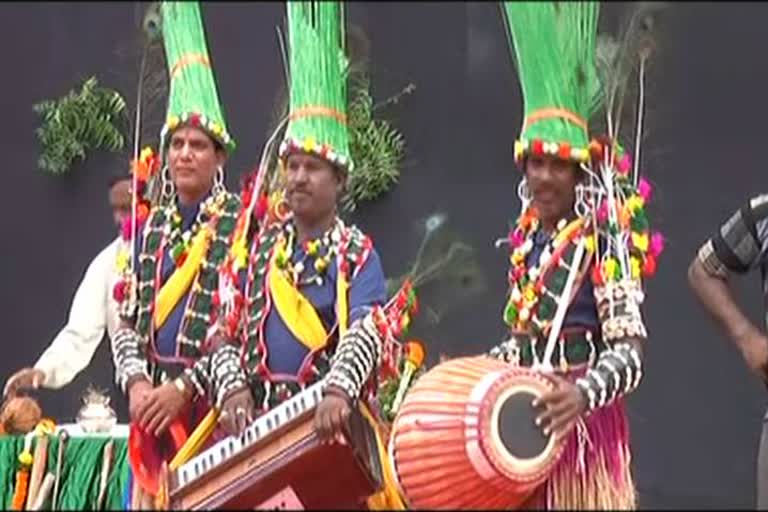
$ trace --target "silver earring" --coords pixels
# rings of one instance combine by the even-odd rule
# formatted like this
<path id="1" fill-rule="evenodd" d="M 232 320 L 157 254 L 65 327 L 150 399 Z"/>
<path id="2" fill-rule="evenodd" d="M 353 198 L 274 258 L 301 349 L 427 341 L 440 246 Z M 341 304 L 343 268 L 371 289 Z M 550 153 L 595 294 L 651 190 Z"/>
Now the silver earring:
<path id="1" fill-rule="evenodd" d="M 589 206 L 586 197 L 586 188 L 581 184 L 577 184 L 575 187 L 575 192 L 574 213 L 581 218 L 586 218 L 589 214 Z"/>
<path id="2" fill-rule="evenodd" d="M 213 188 L 214 195 L 218 195 L 226 191 L 224 184 L 224 173 L 223 166 L 219 165 L 217 169 L 214 179 L 214 183 Z"/>
<path id="3" fill-rule="evenodd" d="M 175 188 L 172 180 L 170 174 L 169 167 L 166 165 L 161 172 L 161 177 L 162 185 L 161 194 L 163 199 L 168 200 L 172 199 L 175 192 Z"/>
<path id="4" fill-rule="evenodd" d="M 523 206 L 523 210 L 525 210 L 532 199 L 532 196 L 525 177 L 524 176 L 518 185 L 517 189 L 517 193 L 520 200 Z"/>

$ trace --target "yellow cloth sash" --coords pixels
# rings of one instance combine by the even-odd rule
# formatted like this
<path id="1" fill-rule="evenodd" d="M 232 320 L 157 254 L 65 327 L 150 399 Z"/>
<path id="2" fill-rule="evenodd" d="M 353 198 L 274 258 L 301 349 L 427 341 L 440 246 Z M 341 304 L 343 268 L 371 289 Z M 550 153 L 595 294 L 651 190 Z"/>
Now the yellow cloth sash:
<path id="1" fill-rule="evenodd" d="M 294 337 L 310 350 L 314 351 L 325 346 L 328 339 L 328 335 L 320 317 L 311 303 L 288 279 L 283 271 L 277 265 L 273 256 L 268 274 L 269 293 L 279 314 Z"/>
<path id="2" fill-rule="evenodd" d="M 159 329 L 164 323 L 176 305 L 185 295 L 199 271 L 202 260 L 207 251 L 210 238 L 210 229 L 206 226 L 201 229 L 194 238 L 188 251 L 186 259 L 181 267 L 177 268 L 161 288 L 156 297 L 154 315 L 155 328 Z M 162 266 L 162 260 L 156 263 Z"/>
<path id="3" fill-rule="evenodd" d="M 292 334 L 305 346 L 311 350 L 324 347 L 328 339 L 328 334 L 315 308 L 286 277 L 283 271 L 278 269 L 273 256 L 269 272 L 269 291 L 279 314 Z M 361 412 L 373 427 L 382 466 L 384 489 L 368 498 L 368 507 L 372 510 L 405 510 L 404 504 L 397 490 L 392 473 L 386 446 L 382 439 L 381 429 L 366 405 L 361 402 Z M 339 340 L 347 330 L 349 314 L 348 297 L 349 284 L 345 275 L 339 271 L 337 277 L 336 313 L 339 329 Z M 277 247 L 273 254 L 277 254 L 281 247 Z"/>

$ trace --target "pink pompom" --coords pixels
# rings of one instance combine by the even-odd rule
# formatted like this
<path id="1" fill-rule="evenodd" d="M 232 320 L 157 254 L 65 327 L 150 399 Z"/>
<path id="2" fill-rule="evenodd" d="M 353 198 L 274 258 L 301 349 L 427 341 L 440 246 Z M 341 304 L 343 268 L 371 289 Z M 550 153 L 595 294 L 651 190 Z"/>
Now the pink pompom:
<path id="1" fill-rule="evenodd" d="M 598 222 L 602 223 L 606 221 L 608 217 L 608 208 L 607 201 L 603 200 L 600 205 L 600 206 L 597 211 L 597 216 Z"/>
<path id="2" fill-rule="evenodd" d="M 664 245 L 665 241 L 663 235 L 657 232 L 652 235 L 650 242 L 649 249 L 649 253 L 655 257 L 659 257 L 658 256 L 664 249 Z"/>
<path id="3" fill-rule="evenodd" d="M 126 215 L 122 218 L 121 229 L 121 235 L 124 240 L 128 241 L 131 237 L 131 215 Z"/>
<path id="4" fill-rule="evenodd" d="M 638 191 L 639 195 L 643 198 L 646 203 L 650 201 L 652 194 L 653 189 L 649 182 L 645 178 L 641 178 L 638 185 Z"/>
<path id="5" fill-rule="evenodd" d="M 629 154 L 625 153 L 619 161 L 618 164 L 618 169 L 620 173 L 626 175 L 629 171 L 631 167 L 631 160 Z"/>
<path id="6" fill-rule="evenodd" d="M 523 244 L 524 240 L 524 236 L 522 230 L 516 229 L 510 234 L 510 242 L 513 248 L 518 248 Z"/>

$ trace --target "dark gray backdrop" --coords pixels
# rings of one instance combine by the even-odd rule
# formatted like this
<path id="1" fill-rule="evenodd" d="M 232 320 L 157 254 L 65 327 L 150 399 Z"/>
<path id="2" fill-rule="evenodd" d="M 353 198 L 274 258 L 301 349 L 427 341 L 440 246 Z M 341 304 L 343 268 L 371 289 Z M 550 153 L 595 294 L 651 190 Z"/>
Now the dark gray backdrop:
<path id="1" fill-rule="evenodd" d="M 764 4 L 673 4 L 665 14 L 649 99 L 651 108 L 644 166 L 656 189 L 653 220 L 667 235 L 668 245 L 657 276 L 648 286 L 647 316 L 650 333 L 645 382 L 629 401 L 634 441 L 635 467 L 643 508 L 751 507 L 754 502 L 754 462 L 765 399 L 762 387 L 746 373 L 742 360 L 696 306 L 686 286 L 686 267 L 701 241 L 734 209 L 763 186 L 762 154 L 768 103 L 764 98 L 766 74 L 757 50 L 767 43 L 763 22 L 768 12 Z M 389 275 L 403 272 L 421 240 L 420 224 L 432 213 L 447 214 L 446 228 L 475 250 L 487 287 L 461 307 L 446 310 L 438 324 L 414 329 L 428 344 L 432 361 L 440 351 L 453 355 L 483 351 L 500 338 L 506 256 L 491 245 L 520 207 L 514 192 L 519 175 L 512 163 L 512 143 L 520 125 L 520 97 L 496 3 L 355 3 L 349 6 L 351 20 L 366 28 L 372 43 L 374 94 L 381 99 L 414 82 L 416 91 L 386 113 L 407 136 L 408 154 L 400 185 L 392 194 L 355 215 L 355 220 L 374 237 Z M 91 73 L 133 101 L 136 63 L 116 56 L 135 37 L 137 4 L 127 3 L 5 3 L 0 6 L 0 44 L 4 56 L 0 105 L 5 195 L 0 207 L 3 264 L 0 268 L 0 297 L 6 354 L 0 363 L 1 381 L 17 368 L 32 363 L 64 323 L 71 298 L 88 262 L 114 235 L 106 202 L 106 174 L 125 164 L 125 158 L 95 153 L 63 179 L 41 175 L 35 164 L 39 149 L 33 132 L 38 123 L 31 104 L 62 94 Z M 240 144 L 229 164 L 228 183 L 236 187 L 238 174 L 252 168 L 260 152 L 282 71 L 274 28 L 284 12 L 281 3 L 206 3 L 203 7 L 210 48 L 230 129 Z M 111 359 L 105 342 L 87 371 L 63 391 L 39 393 L 47 413 L 62 421 L 73 418 L 86 384 L 111 385 Z M 762 321 L 757 276 L 737 287 L 756 323 Z M 439 302 L 446 292 L 434 287 L 425 300 Z M 603 10 L 610 19 L 624 8 L 612 3 Z"/>

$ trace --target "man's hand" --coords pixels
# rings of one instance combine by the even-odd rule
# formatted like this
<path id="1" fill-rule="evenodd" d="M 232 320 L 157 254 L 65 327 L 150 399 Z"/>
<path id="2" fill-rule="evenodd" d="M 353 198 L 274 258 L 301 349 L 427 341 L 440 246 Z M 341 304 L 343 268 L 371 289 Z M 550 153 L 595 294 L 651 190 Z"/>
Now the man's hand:
<path id="1" fill-rule="evenodd" d="M 768 340 L 762 333 L 755 329 L 750 331 L 748 335 L 740 342 L 741 351 L 747 365 L 756 376 L 768 387 Z"/>
<path id="2" fill-rule="evenodd" d="M 44 383 L 46 376 L 42 370 L 34 368 L 23 368 L 15 373 L 8 379 L 3 392 L 3 396 L 12 397 L 21 389 L 29 388 L 36 389 L 40 387 Z"/>
<path id="3" fill-rule="evenodd" d="M 228 394 L 223 401 L 219 418 L 219 422 L 226 432 L 232 435 L 237 435 L 243 432 L 246 427 L 254 420 L 255 407 L 249 386 L 245 386 Z"/>
<path id="4" fill-rule="evenodd" d="M 129 411 L 131 420 L 135 422 L 139 422 L 140 418 L 139 412 L 147 397 L 153 389 L 152 383 L 144 379 L 140 379 L 129 385 L 128 389 Z"/>
<path id="5" fill-rule="evenodd" d="M 335 391 L 334 388 L 328 388 L 324 397 L 317 408 L 314 420 L 314 428 L 322 443 L 331 442 L 334 440 L 344 444 L 343 429 L 347 424 L 351 411 L 349 400 L 341 391 Z"/>
<path id="6" fill-rule="evenodd" d="M 543 405 L 547 408 L 536 420 L 537 425 L 541 427 L 545 435 L 552 433 L 559 438 L 565 437 L 575 425 L 578 419 L 587 407 L 587 399 L 576 385 L 556 375 L 547 375 L 555 383 L 556 389 L 545 394 L 534 402 L 534 408 Z"/>
<path id="7" fill-rule="evenodd" d="M 189 399 L 175 386 L 173 382 L 168 382 L 160 386 L 151 390 L 137 409 L 137 417 L 140 425 L 148 432 L 153 432 L 157 436 L 162 435 L 187 404 Z"/>

